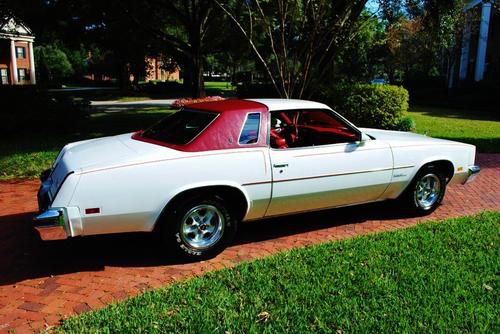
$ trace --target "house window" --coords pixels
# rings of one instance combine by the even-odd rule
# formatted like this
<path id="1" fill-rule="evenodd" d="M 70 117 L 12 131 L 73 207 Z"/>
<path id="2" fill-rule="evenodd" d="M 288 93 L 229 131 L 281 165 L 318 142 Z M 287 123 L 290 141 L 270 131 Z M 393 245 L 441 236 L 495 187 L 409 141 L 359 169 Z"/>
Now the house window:
<path id="1" fill-rule="evenodd" d="M 29 72 L 26 70 L 28 69 L 20 68 L 18 70 L 18 79 L 20 82 L 29 80 Z"/>
<path id="2" fill-rule="evenodd" d="M 16 58 L 22 58 L 22 59 L 26 58 L 26 56 L 25 47 L 16 47 Z"/>
<path id="3" fill-rule="evenodd" d="M 0 75 L 1 83 L 2 85 L 6 85 L 9 84 L 8 71 L 8 69 L 3 68 L 1 69 L 0 70 Z"/>

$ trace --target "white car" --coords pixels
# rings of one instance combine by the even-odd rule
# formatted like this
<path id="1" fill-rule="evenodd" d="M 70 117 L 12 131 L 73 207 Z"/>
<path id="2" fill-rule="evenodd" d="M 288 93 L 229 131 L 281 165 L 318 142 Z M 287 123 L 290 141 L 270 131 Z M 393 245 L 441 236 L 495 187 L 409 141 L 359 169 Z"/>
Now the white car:
<path id="1" fill-rule="evenodd" d="M 296 213 L 399 198 L 417 214 L 431 213 L 443 199 L 447 183 L 463 183 L 472 179 L 480 170 L 474 165 L 475 149 L 472 145 L 403 132 L 358 128 L 324 104 L 302 100 L 256 99 L 252 100 L 230 100 L 193 104 L 165 118 L 145 131 L 77 142 L 66 145 L 59 154 L 51 169 L 42 175 L 42 184 L 38 194 L 40 213 L 33 222 L 42 240 L 112 233 L 148 231 L 161 233 L 166 243 L 173 251 L 188 257 L 201 258 L 213 256 L 223 249 L 233 237 L 240 222 Z"/>

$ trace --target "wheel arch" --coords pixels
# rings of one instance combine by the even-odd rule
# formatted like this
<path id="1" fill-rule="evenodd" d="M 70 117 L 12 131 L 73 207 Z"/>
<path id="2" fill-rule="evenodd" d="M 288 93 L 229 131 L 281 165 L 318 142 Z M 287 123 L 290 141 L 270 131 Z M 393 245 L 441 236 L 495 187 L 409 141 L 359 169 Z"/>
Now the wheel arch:
<path id="1" fill-rule="evenodd" d="M 432 159 L 429 161 L 423 163 L 413 176 L 412 180 L 419 172 L 425 168 L 432 167 L 433 167 L 443 172 L 448 183 L 452 178 L 453 177 L 455 168 L 453 162 L 449 159 L 443 158 L 439 158 L 441 159 Z"/>
<path id="2" fill-rule="evenodd" d="M 193 186 L 183 189 L 173 196 L 164 206 L 154 224 L 154 230 L 160 226 L 164 217 L 180 202 L 188 198 L 208 196 L 218 196 L 228 203 L 228 208 L 237 220 L 241 221 L 246 215 L 250 207 L 249 197 L 243 189 L 235 185 L 225 184 L 213 184 L 209 185 L 201 185 Z"/>
<path id="3" fill-rule="evenodd" d="M 413 182 L 415 178 L 419 173 L 421 171 L 425 168 L 430 167 L 434 167 L 439 169 L 443 171 L 445 175 L 445 179 L 449 182 L 452 178 L 454 174 L 454 166 L 451 160 L 446 158 L 431 158 L 422 162 L 419 168 L 415 168 L 414 172 L 406 185 L 399 194 L 400 195 L 404 194 Z"/>

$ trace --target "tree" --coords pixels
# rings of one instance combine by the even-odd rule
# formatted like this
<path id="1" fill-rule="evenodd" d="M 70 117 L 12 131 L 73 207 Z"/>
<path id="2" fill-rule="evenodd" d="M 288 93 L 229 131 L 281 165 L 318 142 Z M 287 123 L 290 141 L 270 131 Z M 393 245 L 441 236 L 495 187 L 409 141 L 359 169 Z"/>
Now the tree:
<path id="1" fill-rule="evenodd" d="M 464 0 L 378 0 L 382 13 L 381 18 L 386 22 L 387 42 L 389 53 L 386 63 L 390 78 L 410 81 L 417 77 L 441 77 L 449 81 L 459 54 L 460 40 L 464 23 L 464 7 L 468 2 Z"/>
<path id="2" fill-rule="evenodd" d="M 136 28 L 153 37 L 166 55 L 172 56 L 183 68 L 183 76 L 185 87 L 191 91 L 193 97 L 205 96 L 203 76 L 205 57 L 211 47 L 206 38 L 215 17 L 213 13 L 214 4 L 212 0 L 143 0 L 141 1 L 131 1 L 129 5 L 125 7 L 128 15 L 135 24 Z"/>
<path id="3" fill-rule="evenodd" d="M 326 69 L 332 66 L 332 61 L 337 52 L 345 43 L 349 36 L 353 31 L 354 24 L 362 12 L 367 0 L 334 1 L 324 0 L 276 0 L 233 1 L 224 4 L 218 0 L 214 0 L 224 13 L 229 16 L 248 42 L 256 56 L 264 68 L 279 95 L 286 98 L 310 96 L 314 92 L 314 87 L 322 81 L 328 73 Z"/>
<path id="4" fill-rule="evenodd" d="M 74 70 L 65 52 L 59 48 L 56 44 L 50 44 L 52 45 L 40 46 L 35 47 L 35 58 L 42 82 L 49 83 L 49 82 L 56 83 L 60 83 L 64 79 L 71 77 L 74 73 Z"/>
<path id="5" fill-rule="evenodd" d="M 384 67 L 387 55 L 385 26 L 378 17 L 365 10 L 355 25 L 354 30 L 344 47 L 340 49 L 335 58 L 335 81 L 367 82 L 376 77 L 384 77 L 385 71 Z"/>

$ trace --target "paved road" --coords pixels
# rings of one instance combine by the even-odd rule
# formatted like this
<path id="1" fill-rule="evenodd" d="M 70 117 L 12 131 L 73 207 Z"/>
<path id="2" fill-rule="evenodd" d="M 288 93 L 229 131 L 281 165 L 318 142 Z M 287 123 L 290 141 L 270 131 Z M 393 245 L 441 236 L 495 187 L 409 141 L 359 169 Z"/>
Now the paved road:
<path id="1" fill-rule="evenodd" d="M 240 262 L 274 254 L 282 250 L 379 231 L 384 231 L 412 226 L 423 220 L 445 218 L 473 214 L 483 210 L 500 210 L 500 154 L 478 154 L 477 161 L 483 170 L 473 184 L 450 186 L 443 204 L 431 216 L 420 218 L 409 217 L 388 202 L 293 216 L 283 218 L 243 224 L 235 244 L 212 260 L 198 263 L 180 263 L 171 258 L 161 256 L 150 235 L 136 234 L 92 237 L 41 244 L 35 241 L 30 220 L 36 208 L 35 194 L 38 186 L 38 181 L 0 182 L 0 333 L 15 329 L 17 333 L 39 331 L 49 325 L 57 324 L 61 317 L 100 308 L 111 302 L 139 294 L 146 289 L 155 288 L 209 271 L 233 266 Z"/>
<path id="2" fill-rule="evenodd" d="M 152 100 L 132 101 L 127 102 L 117 101 L 91 101 L 91 106 L 92 112 L 120 112 L 132 110 L 142 109 L 150 107 L 163 107 L 168 109 L 175 99 L 156 99 Z"/>

